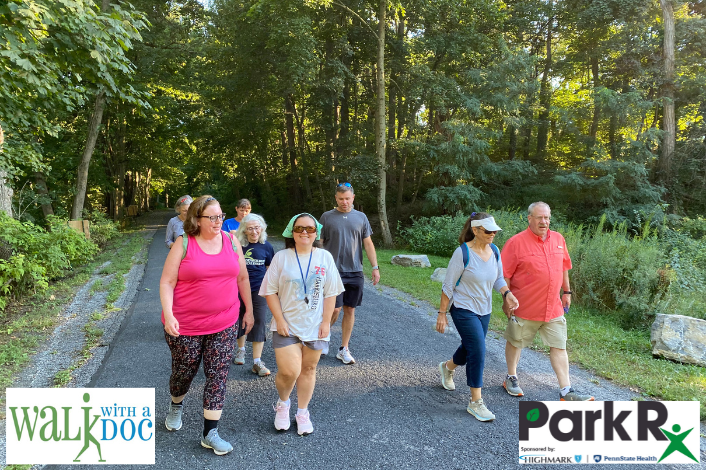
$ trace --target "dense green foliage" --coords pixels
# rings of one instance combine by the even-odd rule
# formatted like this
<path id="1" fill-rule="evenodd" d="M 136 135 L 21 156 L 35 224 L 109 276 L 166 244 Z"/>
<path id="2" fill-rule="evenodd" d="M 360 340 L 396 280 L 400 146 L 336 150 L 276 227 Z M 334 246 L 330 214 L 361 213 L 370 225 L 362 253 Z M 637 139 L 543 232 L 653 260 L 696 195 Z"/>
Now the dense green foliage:
<path id="1" fill-rule="evenodd" d="M 650 221 L 646 222 L 639 235 L 630 236 L 624 223 L 606 231 L 604 216 L 597 225 L 588 227 L 552 220 L 552 227 L 565 237 L 573 265 L 570 273 L 575 302 L 614 315 L 625 328 L 642 327 L 654 318 L 655 313 L 679 314 L 706 319 L 706 221 L 685 219 L 673 227 L 666 225 L 650 228 Z M 460 213 L 453 217 L 445 216 L 415 219 L 412 226 L 401 230 L 401 237 L 413 251 L 449 257 L 458 246 L 458 237 L 468 217 Z M 494 242 L 500 249 L 508 238 L 527 228 L 525 212 L 504 211 L 491 211 L 497 222 L 503 229 Z"/>
<path id="2" fill-rule="evenodd" d="M 75 266 L 84 264 L 93 258 L 98 252 L 98 246 L 95 241 L 87 240 L 83 234 L 69 228 L 66 220 L 54 216 L 49 219 L 50 226 L 48 230 L 28 222 L 19 222 L 0 211 L 0 246 L 2 253 L 0 260 L 0 310 L 5 309 L 8 299 L 45 289 L 48 285 L 48 281 L 60 278 Z M 93 222 L 92 232 L 103 245 L 109 239 L 117 235 L 117 230 L 114 222 L 103 218 Z"/>

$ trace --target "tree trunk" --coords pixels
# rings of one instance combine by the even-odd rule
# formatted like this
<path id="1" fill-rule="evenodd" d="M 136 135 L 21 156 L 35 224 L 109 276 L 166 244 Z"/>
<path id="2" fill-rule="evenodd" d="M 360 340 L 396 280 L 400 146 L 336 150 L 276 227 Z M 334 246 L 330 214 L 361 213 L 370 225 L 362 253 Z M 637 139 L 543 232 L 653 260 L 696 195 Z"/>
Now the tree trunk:
<path id="1" fill-rule="evenodd" d="M 509 140 L 509 145 L 508 156 L 509 160 L 514 160 L 516 156 L 517 142 L 517 137 L 518 129 L 513 125 L 508 126 Z"/>
<path id="2" fill-rule="evenodd" d="M 659 159 L 658 168 L 658 178 L 663 183 L 667 185 L 670 179 L 671 161 L 675 149 L 676 133 L 674 98 L 674 66 L 675 44 L 675 24 L 673 6 L 670 0 L 660 0 L 665 28 L 664 33 L 664 43 L 663 47 L 664 63 L 663 106 L 663 123 L 664 139 L 662 143 L 662 151 Z"/>
<path id="3" fill-rule="evenodd" d="M 405 176 L 406 168 L 407 152 L 404 148 L 401 153 L 401 160 L 399 164 L 399 175 L 397 191 L 396 210 L 395 214 L 397 219 L 399 220 L 401 211 L 402 202 L 404 191 Z"/>
<path id="4" fill-rule="evenodd" d="M 540 107 L 539 122 L 537 138 L 537 152 L 536 161 L 542 161 L 545 159 L 548 136 L 551 95 L 552 93 L 549 78 L 552 66 L 552 28 L 554 20 L 554 16 L 550 16 L 547 24 L 546 47 L 546 58 L 540 90 Z M 553 0 L 550 5 L 553 9 Z"/>
<path id="5" fill-rule="evenodd" d="M 88 135 L 84 151 L 78 169 L 76 191 L 70 216 L 71 220 L 78 220 L 82 218 L 82 213 L 84 206 L 87 186 L 88 174 L 90 163 L 96 143 L 105 105 L 106 97 L 105 92 L 101 91 L 97 95 L 92 115 L 88 125 Z"/>
<path id="6" fill-rule="evenodd" d="M 595 145 L 601 111 L 598 97 L 594 95 L 594 105 L 593 117 L 590 129 L 590 133 L 591 141 L 590 146 Z M 593 79 L 594 94 L 599 86 L 599 65 L 597 57 L 593 56 L 591 59 L 591 67 Z"/>
<path id="7" fill-rule="evenodd" d="M 296 156 L 296 148 L 294 124 L 294 99 L 291 93 L 285 97 L 285 118 L 287 145 L 290 169 L 289 180 L 289 185 L 292 198 L 297 207 L 301 204 L 301 195 L 298 176 L 298 172 Z"/>
<path id="8" fill-rule="evenodd" d="M 385 78 L 384 73 L 385 43 L 387 0 L 380 0 L 378 22 L 377 81 L 377 95 L 376 124 L 375 128 L 376 138 L 376 151 L 378 163 L 378 183 L 379 185 L 377 202 L 384 246 L 392 246 L 392 239 L 388 221 L 386 203 L 386 143 L 385 100 Z"/>
<path id="9" fill-rule="evenodd" d="M 50 215 L 54 215 L 53 207 L 50 201 L 48 189 L 44 174 L 41 172 L 35 172 L 35 180 L 37 191 L 47 202 L 42 202 L 41 205 L 42 211 L 45 218 Z"/>
<path id="10" fill-rule="evenodd" d="M 89 123 L 88 134 L 84 151 L 78 169 L 76 191 L 70 216 L 71 220 L 77 220 L 81 219 L 84 206 L 87 186 L 88 174 L 90 163 L 96 143 L 102 118 L 106 100 L 106 96 L 105 91 L 101 90 L 96 97 L 93 112 Z M 110 5 L 110 0 L 102 0 L 101 11 L 107 11 Z"/>

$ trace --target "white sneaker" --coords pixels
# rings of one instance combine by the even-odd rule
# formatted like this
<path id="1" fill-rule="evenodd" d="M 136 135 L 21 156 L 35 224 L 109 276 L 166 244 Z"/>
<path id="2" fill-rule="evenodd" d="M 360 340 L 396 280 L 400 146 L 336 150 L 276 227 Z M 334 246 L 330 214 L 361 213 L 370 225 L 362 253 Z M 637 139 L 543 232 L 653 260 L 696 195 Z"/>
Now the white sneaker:
<path id="1" fill-rule="evenodd" d="M 234 355 L 233 358 L 233 363 L 237 365 L 243 365 L 245 362 L 245 352 L 244 348 L 243 350 L 239 349 L 236 345 L 236 350 Z"/>
<path id="2" fill-rule="evenodd" d="M 301 436 L 307 435 L 313 433 L 313 424 L 311 423 L 309 411 L 308 410 L 303 414 L 296 413 L 295 417 L 297 422 L 297 433 Z"/>
<path id="3" fill-rule="evenodd" d="M 446 366 L 446 362 L 441 362 L 439 365 L 439 369 L 440 373 L 441 383 L 444 389 L 452 391 L 455 390 L 455 384 L 453 379 L 453 375 L 454 371 L 449 370 Z"/>
<path id="4" fill-rule="evenodd" d="M 355 360 L 351 354 L 347 347 L 343 347 L 343 348 L 339 350 L 336 357 L 340 360 L 345 364 L 355 364 Z"/>
<path id="5" fill-rule="evenodd" d="M 287 404 L 278 399 L 277 404 L 273 407 L 276 412 L 274 423 L 275 429 L 282 431 L 290 429 L 291 420 L 289 414 L 290 405 Z"/>
<path id="6" fill-rule="evenodd" d="M 486 407 L 482 398 L 475 402 L 469 401 L 467 411 L 480 421 L 491 421 L 495 419 L 495 415 Z"/>

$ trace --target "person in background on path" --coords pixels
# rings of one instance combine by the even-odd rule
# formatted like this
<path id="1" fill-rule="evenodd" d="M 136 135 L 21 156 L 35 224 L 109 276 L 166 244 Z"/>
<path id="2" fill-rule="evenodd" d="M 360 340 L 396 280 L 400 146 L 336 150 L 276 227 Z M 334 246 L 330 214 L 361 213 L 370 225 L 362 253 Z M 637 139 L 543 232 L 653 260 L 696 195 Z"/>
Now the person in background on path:
<path id="1" fill-rule="evenodd" d="M 243 198 L 238 201 L 235 207 L 237 216 L 234 218 L 228 219 L 223 222 L 223 230 L 230 233 L 235 236 L 235 232 L 238 228 L 244 217 L 251 212 L 251 204 L 249 200 Z"/>
<path id="2" fill-rule="evenodd" d="M 352 364 L 356 362 L 350 352 L 349 345 L 355 321 L 355 308 L 361 305 L 363 296 L 364 280 L 362 261 L 363 260 L 362 249 L 365 248 L 367 257 L 372 267 L 372 281 L 374 286 L 380 281 L 380 274 L 374 245 L 371 238 L 372 228 L 365 214 L 354 209 L 353 204 L 355 196 L 353 188 L 350 183 L 342 183 L 337 186 L 335 194 L 336 208 L 326 212 L 321 216 L 323 247 L 332 254 L 343 283 L 345 290 L 336 300 L 335 308 L 331 321 L 332 327 L 337 320 L 342 306 L 343 307 L 342 332 L 342 342 L 336 357 L 346 364 Z"/>
<path id="3" fill-rule="evenodd" d="M 308 212 L 292 217 L 283 234 L 285 241 L 285 249 L 276 253 L 261 285 L 259 295 L 265 297 L 273 317 L 270 329 L 273 333 L 272 344 L 275 351 L 277 370 L 275 382 L 279 397 L 275 407 L 274 427 L 278 430 L 287 430 L 290 426 L 290 395 L 296 383 L 297 391 L 297 406 L 296 421 L 299 435 L 310 434 L 313 430 L 308 407 L 315 387 L 316 369 L 321 353 L 327 351 L 330 338 L 330 319 L 334 308 L 336 296 L 343 291 L 343 286 L 332 256 L 329 252 L 320 248 L 321 225 Z"/>
<path id="4" fill-rule="evenodd" d="M 245 216 L 236 231 L 236 235 L 242 246 L 243 251 L 249 277 L 254 319 L 254 325 L 252 329 L 247 335 L 247 341 L 252 343 L 253 363 L 252 372 L 262 377 L 270 375 L 270 371 L 261 359 L 261 355 L 266 337 L 266 331 L 267 303 L 265 299 L 257 295 L 266 272 L 274 256 L 274 250 L 271 244 L 267 241 L 266 224 L 264 219 L 259 215 L 251 213 Z M 242 355 L 243 363 L 245 350 L 239 348 L 236 352 L 233 362 L 238 364 L 239 355 Z"/>
<path id="5" fill-rule="evenodd" d="M 436 327 L 437 331 L 443 334 L 448 324 L 446 311 L 451 302 L 450 313 L 455 326 L 461 338 L 461 343 L 452 358 L 439 364 L 439 369 L 442 386 L 448 390 L 456 390 L 452 375 L 456 367 L 465 365 L 466 369 L 467 384 L 470 388 L 471 397 L 466 410 L 479 421 L 492 421 L 496 416 L 486 407 L 481 394 L 483 379 L 485 352 L 485 340 L 492 310 L 492 290 L 494 289 L 504 295 L 510 306 L 517 307 L 517 301 L 507 287 L 503 277 L 502 262 L 496 248 L 492 243 L 497 232 L 501 229 L 490 215 L 484 212 L 474 212 L 467 221 L 459 237 L 460 247 L 455 250 L 449 263 L 442 288 L 442 292 Z"/>
<path id="6" fill-rule="evenodd" d="M 169 384 L 171 400 L 164 426 L 170 431 L 178 431 L 182 426 L 183 401 L 203 358 L 203 368 L 206 379 L 203 396 L 204 424 L 201 445 L 214 451 L 218 455 L 223 455 L 233 450 L 233 446 L 219 436 L 217 427 L 223 408 L 230 362 L 234 347 L 240 304 L 238 295 L 240 291 L 245 307 L 245 323 L 247 332 L 252 328 L 253 320 L 250 285 L 240 242 L 221 230 L 224 215 L 217 200 L 210 196 L 201 196 L 190 205 L 184 225 L 185 235 L 178 237 L 166 260 L 160 282 L 160 295 L 165 338 L 171 352 L 172 368 Z"/>
<path id="7" fill-rule="evenodd" d="M 510 238 L 505 244 L 502 251 L 504 276 L 508 286 L 520 302 L 520 306 L 515 308 L 506 301 L 503 306 L 508 322 L 504 336 L 507 342 L 505 352 L 508 371 L 503 386 L 511 396 L 525 396 L 518 383 L 517 368 L 522 349 L 530 345 L 538 331 L 544 344 L 550 347 L 550 361 L 559 383 L 561 401 L 594 401 L 594 396 L 580 394 L 571 387 L 569 376 L 569 363 L 566 351 L 567 329 L 565 316 L 571 304 L 571 292 L 568 271 L 572 266 L 565 240 L 560 233 L 549 230 L 551 211 L 549 205 L 540 201 L 531 204 L 528 209 L 528 228 Z"/>
<path id="8" fill-rule="evenodd" d="M 236 231 L 239 227 L 244 217 L 248 215 L 251 211 L 251 202 L 247 199 L 240 199 L 237 203 L 235 207 L 237 215 L 235 218 L 224 220 L 222 229 L 235 237 L 237 236 Z M 245 347 L 246 335 L 242 324 L 243 314 L 243 305 L 241 301 L 241 309 L 237 331 L 237 342 L 238 348 L 235 352 L 234 359 L 234 364 L 241 365 L 245 364 Z"/>
<path id="9" fill-rule="evenodd" d="M 165 244 L 170 250 L 177 238 L 183 234 L 184 232 L 183 224 L 186 218 L 189 207 L 193 201 L 192 197 L 188 195 L 184 195 L 178 199 L 174 209 L 178 215 L 172 218 L 168 223 L 166 231 Z"/>

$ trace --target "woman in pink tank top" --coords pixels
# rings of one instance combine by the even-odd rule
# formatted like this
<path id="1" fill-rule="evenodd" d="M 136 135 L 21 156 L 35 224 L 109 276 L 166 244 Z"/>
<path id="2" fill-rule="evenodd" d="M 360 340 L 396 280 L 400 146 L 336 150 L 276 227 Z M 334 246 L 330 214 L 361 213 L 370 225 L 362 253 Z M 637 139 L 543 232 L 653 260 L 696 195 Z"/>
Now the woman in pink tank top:
<path id="1" fill-rule="evenodd" d="M 184 224 L 184 235 L 177 238 L 166 259 L 160 284 L 160 294 L 165 337 L 172 355 L 172 372 L 169 383 L 171 400 L 165 423 L 168 431 L 178 431 L 182 425 L 183 400 L 203 358 L 203 366 L 206 379 L 203 396 L 204 426 L 201 445 L 212 450 L 218 455 L 224 455 L 233 450 L 232 445 L 220 437 L 217 428 L 224 404 L 227 377 L 235 343 L 240 304 L 238 297 L 239 292 L 245 307 L 243 322 L 248 333 L 254 323 L 249 279 L 240 243 L 220 229 L 225 217 L 217 200 L 210 196 L 201 196 L 191 203 Z"/>

